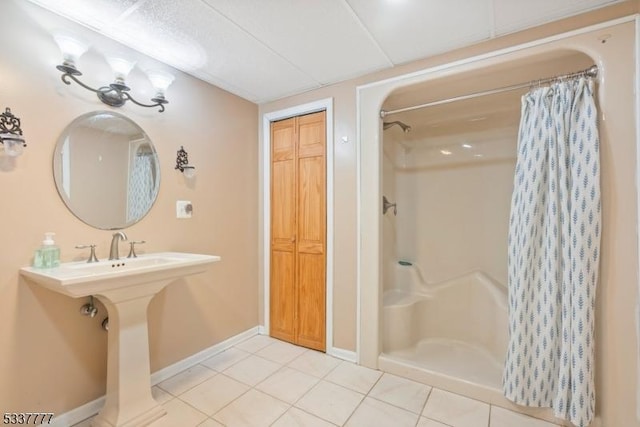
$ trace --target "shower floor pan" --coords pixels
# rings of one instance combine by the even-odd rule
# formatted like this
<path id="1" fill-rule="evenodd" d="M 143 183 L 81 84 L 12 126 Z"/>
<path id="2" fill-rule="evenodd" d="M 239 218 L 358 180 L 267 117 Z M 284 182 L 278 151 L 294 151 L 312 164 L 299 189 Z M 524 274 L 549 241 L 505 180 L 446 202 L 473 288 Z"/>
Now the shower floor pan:
<path id="1" fill-rule="evenodd" d="M 383 353 L 382 357 L 396 360 L 423 370 L 435 372 L 439 374 L 496 389 L 501 389 L 502 363 L 494 358 L 488 351 L 479 346 L 460 341 L 447 339 L 429 338 L 417 342 L 415 346 Z"/>
<path id="2" fill-rule="evenodd" d="M 424 382 L 437 386 L 438 379 L 456 380 L 460 383 L 476 385 L 481 388 L 498 392 L 501 388 L 504 355 L 507 344 L 507 295 L 505 287 L 481 270 L 437 283 L 428 283 L 415 278 L 418 274 L 412 274 L 416 267 L 402 268 L 407 275 L 398 274 L 397 287 L 386 291 L 383 296 L 381 335 L 383 344 L 382 352 L 379 358 L 384 360 L 388 366 L 395 364 L 411 378 L 424 377 Z"/>

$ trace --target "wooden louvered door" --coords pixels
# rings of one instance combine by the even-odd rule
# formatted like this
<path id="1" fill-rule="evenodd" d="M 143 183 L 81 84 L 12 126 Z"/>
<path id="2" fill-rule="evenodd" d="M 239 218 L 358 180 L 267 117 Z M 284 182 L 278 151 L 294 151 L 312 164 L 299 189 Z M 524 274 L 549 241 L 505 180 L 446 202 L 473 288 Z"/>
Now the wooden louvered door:
<path id="1" fill-rule="evenodd" d="M 271 234 L 270 299 L 270 336 L 296 344 L 323 351 L 325 351 L 326 289 L 326 115 L 324 111 L 271 123 Z"/>

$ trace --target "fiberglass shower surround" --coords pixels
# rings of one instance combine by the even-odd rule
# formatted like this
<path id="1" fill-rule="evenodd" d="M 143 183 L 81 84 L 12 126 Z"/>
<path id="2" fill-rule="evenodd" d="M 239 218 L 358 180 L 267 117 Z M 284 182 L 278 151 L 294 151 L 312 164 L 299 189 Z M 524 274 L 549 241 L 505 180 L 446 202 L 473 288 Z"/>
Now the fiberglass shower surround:
<path id="1" fill-rule="evenodd" d="M 398 237 L 396 262 L 385 262 L 386 273 L 382 312 L 382 357 L 420 364 L 430 370 L 503 389 L 507 398 L 521 405 L 552 408 L 556 416 L 570 421 L 576 426 L 585 427 L 592 421 L 595 399 L 593 381 L 593 343 L 595 283 L 597 279 L 600 218 L 597 112 L 593 98 L 593 80 L 598 68 L 591 67 L 578 73 L 537 82 L 538 89 L 524 96 L 520 128 L 509 141 L 512 148 L 519 140 L 509 235 L 508 298 L 505 279 L 495 280 L 495 270 L 478 270 L 434 277 L 430 261 L 437 253 L 425 258 L 406 250 L 402 237 Z M 404 170 L 396 164 L 394 197 L 410 213 L 400 212 L 397 221 L 384 218 L 383 227 L 411 228 L 402 223 L 421 224 L 448 200 L 430 196 L 402 195 L 406 190 L 438 185 L 418 177 L 428 175 L 442 186 L 471 186 L 490 169 L 505 177 L 504 170 L 510 168 L 510 181 L 514 181 L 513 164 L 502 167 L 479 162 L 464 164 L 464 159 L 426 169 L 414 158 Z M 383 116 L 502 92 L 498 89 L 387 112 Z M 402 138 L 395 145 L 420 157 L 419 151 L 429 149 Z M 427 199 L 432 208 L 420 216 L 410 217 L 416 199 Z M 539 159 L 548 159 L 547 149 L 565 156 L 546 165 Z M 502 191 L 503 209 L 508 213 L 511 191 Z M 441 147 L 430 152 L 447 156 L 455 150 Z M 509 91 L 532 85 L 528 83 L 504 88 Z M 548 224 L 562 224 L 566 229 L 559 232 Z M 476 150 L 479 144 L 465 143 L 462 147 Z M 400 121 L 384 123 L 383 129 L 390 129 Z M 540 190 L 548 187 L 555 190 L 543 196 Z M 471 194 L 490 190 L 478 186 Z M 404 233 L 405 239 L 418 232 L 411 230 Z M 554 139 L 557 148 L 544 146 Z M 508 323 L 510 335 L 501 334 Z M 385 196 L 383 205 L 388 209 L 390 203 Z M 385 163 L 391 157 L 385 148 Z M 466 197 L 453 192 L 452 198 Z M 543 264 L 539 271 L 534 271 L 537 264 Z"/>

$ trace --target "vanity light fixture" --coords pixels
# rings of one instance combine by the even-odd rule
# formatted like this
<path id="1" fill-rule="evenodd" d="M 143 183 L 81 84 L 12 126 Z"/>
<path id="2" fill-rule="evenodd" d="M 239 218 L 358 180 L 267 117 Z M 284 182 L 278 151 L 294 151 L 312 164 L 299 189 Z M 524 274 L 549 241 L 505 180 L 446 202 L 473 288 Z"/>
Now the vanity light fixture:
<path id="1" fill-rule="evenodd" d="M 7 107 L 4 113 L 0 114 L 0 142 L 4 147 L 5 154 L 12 157 L 16 157 L 21 155 L 26 144 L 21 127 L 20 119 L 12 114 L 10 108 Z"/>
<path id="2" fill-rule="evenodd" d="M 182 145 L 180 149 L 177 152 L 177 156 L 175 169 L 183 173 L 186 178 L 189 179 L 193 178 L 195 175 L 195 166 L 189 164 L 188 159 L 188 153 L 184 149 Z"/>
<path id="3" fill-rule="evenodd" d="M 70 85 L 72 80 L 82 87 L 95 93 L 102 102 L 113 107 L 120 107 L 128 101 L 143 107 L 159 107 L 159 112 L 163 112 L 168 101 L 165 97 L 166 90 L 174 78 L 171 74 L 161 71 L 147 71 L 148 76 L 156 91 L 155 95 L 151 100 L 151 104 L 142 103 L 133 98 L 129 92 L 131 88 L 125 83 L 126 78 L 135 65 L 135 62 L 119 56 L 106 56 L 105 58 L 111 67 L 114 74 L 114 82 L 96 89 L 85 84 L 77 78 L 83 74 L 76 68 L 76 62 L 88 49 L 89 45 L 81 40 L 63 32 L 58 32 L 53 36 L 63 55 L 63 62 L 56 67 L 62 74 L 61 79 L 65 84 Z"/>

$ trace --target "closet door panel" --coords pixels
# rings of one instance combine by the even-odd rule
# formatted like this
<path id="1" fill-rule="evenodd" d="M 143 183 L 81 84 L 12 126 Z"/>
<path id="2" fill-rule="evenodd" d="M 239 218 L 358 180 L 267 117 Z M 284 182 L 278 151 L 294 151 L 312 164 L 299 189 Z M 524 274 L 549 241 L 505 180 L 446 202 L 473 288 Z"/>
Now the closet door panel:
<path id="1" fill-rule="evenodd" d="M 302 245 L 311 244 L 319 245 L 322 251 L 324 246 L 326 225 L 325 224 L 325 203 L 324 172 L 324 157 L 313 157 L 299 160 L 298 175 L 298 234 L 301 246 L 298 250 L 302 250 Z"/>
<path id="2" fill-rule="evenodd" d="M 326 137 L 325 118 L 326 114 L 324 111 L 315 113 L 299 117 L 298 120 L 299 147 L 299 158 L 319 156 L 324 157 L 325 151 L 325 141 Z"/>
<path id="3" fill-rule="evenodd" d="M 295 342 L 295 337 L 296 333 L 295 329 L 296 321 L 295 315 L 296 309 L 295 265 L 295 259 L 293 251 L 289 252 L 279 251 L 273 251 L 271 258 L 270 310 L 270 335 L 277 338 L 290 342 Z"/>
<path id="4" fill-rule="evenodd" d="M 325 340 L 325 314 L 326 310 L 325 297 L 325 263 L 323 255 L 309 254 L 299 254 L 298 261 L 298 275 L 297 282 L 299 291 L 298 306 L 298 322 L 297 344 L 324 352 L 326 347 Z"/>
<path id="5" fill-rule="evenodd" d="M 272 124 L 272 134 L 271 197 L 271 254 L 270 277 L 270 335 L 291 342 L 295 342 L 296 328 L 295 314 L 297 296 L 296 283 L 296 189 L 296 146 L 295 119 L 290 119 Z"/>
<path id="6" fill-rule="evenodd" d="M 295 146 L 296 139 L 295 118 L 289 119 L 273 123 L 271 129 L 271 138 L 272 146 L 271 161 L 276 162 L 284 160 L 291 160 L 295 158 Z"/>
<path id="7" fill-rule="evenodd" d="M 283 244 L 291 246 L 289 250 L 293 250 L 292 244 L 295 240 L 296 226 L 295 194 L 296 190 L 295 165 L 293 160 L 274 162 L 272 168 L 271 213 L 271 238 L 273 244 Z"/>
<path id="8" fill-rule="evenodd" d="M 297 249 L 298 265 L 297 283 L 299 292 L 298 303 L 298 344 L 323 351 L 326 347 L 325 327 L 326 323 L 326 283 L 325 270 L 326 224 L 325 129 L 325 112 L 320 112 L 299 118 L 298 174 L 297 179 L 298 190 L 297 199 L 297 227 L 298 245 Z"/>

